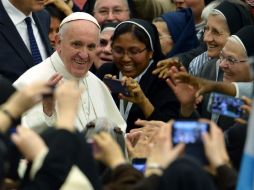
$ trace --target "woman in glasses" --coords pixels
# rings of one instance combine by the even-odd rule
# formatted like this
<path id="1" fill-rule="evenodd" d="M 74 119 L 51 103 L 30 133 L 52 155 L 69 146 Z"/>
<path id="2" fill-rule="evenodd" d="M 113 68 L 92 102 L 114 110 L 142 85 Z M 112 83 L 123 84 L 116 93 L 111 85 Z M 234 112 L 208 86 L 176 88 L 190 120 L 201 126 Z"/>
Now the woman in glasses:
<path id="1" fill-rule="evenodd" d="M 168 88 L 164 80 L 160 80 L 156 76 L 152 75 L 152 71 L 156 66 L 157 62 L 166 57 L 162 54 L 157 30 L 154 25 L 146 21 L 138 19 L 132 19 L 120 23 L 116 28 L 113 36 L 112 37 L 112 46 L 113 64 L 104 64 L 100 69 L 99 75 L 102 79 L 106 73 L 108 77 L 115 77 L 121 80 L 122 85 L 126 86 L 130 96 L 125 96 L 121 93 L 117 94 L 113 94 L 115 101 L 119 108 L 122 115 L 127 122 L 127 133 L 130 129 L 137 128 L 134 122 L 138 119 L 155 120 L 167 121 L 171 118 L 177 118 L 179 109 L 179 105 L 175 97 L 170 88 Z"/>

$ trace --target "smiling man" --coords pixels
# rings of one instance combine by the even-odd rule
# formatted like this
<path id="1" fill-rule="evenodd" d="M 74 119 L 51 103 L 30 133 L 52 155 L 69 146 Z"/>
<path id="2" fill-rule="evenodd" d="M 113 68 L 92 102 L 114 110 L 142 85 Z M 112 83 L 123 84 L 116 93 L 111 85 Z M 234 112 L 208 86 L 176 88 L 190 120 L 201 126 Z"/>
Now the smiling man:
<path id="1" fill-rule="evenodd" d="M 100 26 L 94 17 L 84 12 L 76 12 L 65 18 L 60 25 L 59 33 L 56 38 L 56 52 L 51 56 L 40 64 L 33 67 L 23 74 L 14 84 L 18 88 L 19 88 L 32 82 L 40 80 L 50 80 L 56 84 L 60 79 L 64 82 L 66 80 L 75 80 L 84 90 L 80 98 L 80 106 L 78 114 L 76 117 L 76 125 L 79 130 L 83 130 L 88 122 L 99 117 L 105 117 L 112 120 L 114 122 L 125 132 L 126 125 L 117 108 L 107 88 L 102 81 L 101 81 L 89 71 L 90 67 L 91 67 L 95 57 L 95 51 L 99 41 Z M 32 109 L 28 114 L 23 117 L 23 124 L 30 127 L 40 126 L 44 124 L 50 124 L 55 121 L 55 117 L 57 117 L 57 107 L 53 106 L 46 106 L 45 101 L 41 104 Z"/>

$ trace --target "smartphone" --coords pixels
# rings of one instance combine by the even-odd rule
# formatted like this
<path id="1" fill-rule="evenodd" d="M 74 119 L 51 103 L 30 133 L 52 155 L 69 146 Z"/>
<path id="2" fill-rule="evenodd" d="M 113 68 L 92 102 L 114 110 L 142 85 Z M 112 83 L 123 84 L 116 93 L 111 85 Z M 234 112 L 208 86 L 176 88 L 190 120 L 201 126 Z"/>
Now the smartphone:
<path id="1" fill-rule="evenodd" d="M 208 162 L 204 152 L 204 150 L 202 138 L 202 134 L 206 132 L 209 132 L 210 128 L 209 124 L 201 122 L 195 121 L 176 121 L 173 123 L 172 132 L 172 140 L 174 145 L 178 144 L 179 143 L 184 143 L 186 144 L 185 149 L 185 155 L 189 156 L 194 158 L 200 162 L 204 165 L 208 164 Z"/>
<path id="2" fill-rule="evenodd" d="M 238 118 L 242 117 L 244 113 L 242 109 L 240 107 L 245 104 L 244 103 L 240 98 L 236 98 L 232 96 L 229 96 L 224 94 L 216 93 L 212 93 L 209 99 L 208 104 L 207 110 L 212 113 L 220 114 L 221 115 L 234 118 Z"/>
<path id="3" fill-rule="evenodd" d="M 173 129 L 172 136 L 173 144 L 177 144 L 182 142 L 186 144 L 202 144 L 202 134 L 209 131 L 209 125 L 206 123 L 195 121 L 175 121 L 173 125 Z"/>
<path id="4" fill-rule="evenodd" d="M 130 96 L 130 94 L 126 86 L 124 85 L 122 85 L 121 81 L 117 79 L 108 78 L 104 78 L 103 80 L 104 82 L 109 88 L 112 94 L 117 94 L 121 93 L 125 96 Z"/>
<path id="5" fill-rule="evenodd" d="M 145 172 L 146 166 L 146 158 L 136 158 L 132 159 L 132 166 L 139 171 L 143 173 Z"/>

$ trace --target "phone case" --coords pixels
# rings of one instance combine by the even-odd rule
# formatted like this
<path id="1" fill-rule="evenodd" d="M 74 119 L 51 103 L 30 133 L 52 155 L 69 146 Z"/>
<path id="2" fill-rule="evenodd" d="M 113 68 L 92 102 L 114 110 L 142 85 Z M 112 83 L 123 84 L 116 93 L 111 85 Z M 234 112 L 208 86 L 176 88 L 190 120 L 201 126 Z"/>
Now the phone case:
<path id="1" fill-rule="evenodd" d="M 111 91 L 111 93 L 116 94 L 122 93 L 125 96 L 130 96 L 130 94 L 127 88 L 127 87 L 122 85 L 120 80 L 108 78 L 104 78 L 103 80 L 106 85 L 108 86 Z"/>

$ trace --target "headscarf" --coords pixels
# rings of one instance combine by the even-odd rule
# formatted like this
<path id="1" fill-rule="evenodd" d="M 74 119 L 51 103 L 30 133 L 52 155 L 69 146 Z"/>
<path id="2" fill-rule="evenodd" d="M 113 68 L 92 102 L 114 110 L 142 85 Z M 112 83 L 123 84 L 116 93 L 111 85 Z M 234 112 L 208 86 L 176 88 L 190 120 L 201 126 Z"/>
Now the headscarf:
<path id="1" fill-rule="evenodd" d="M 251 14 L 245 6 L 244 8 L 244 5 L 238 3 L 234 3 L 229 1 L 224 1 L 214 9 L 216 10 L 216 11 L 223 15 L 226 19 L 230 32 L 230 34 L 234 34 L 243 27 L 249 25 L 253 24 L 253 20 Z"/>
<path id="2" fill-rule="evenodd" d="M 247 55 L 249 56 L 247 57 L 254 56 L 254 27 L 253 25 L 249 25 L 244 27 L 240 30 L 234 35 L 232 35 L 232 37 L 238 40 L 241 45 L 242 45 L 245 50 Z"/>
<path id="3" fill-rule="evenodd" d="M 165 58 L 165 57 L 162 52 L 161 49 L 158 32 L 156 27 L 151 23 L 147 21 L 140 19 L 129 19 L 131 20 L 124 21 L 118 24 L 116 28 L 113 36 L 112 39 L 115 37 L 125 24 L 132 24 L 143 30 L 147 35 L 147 37 L 149 40 L 151 49 L 153 52 L 153 59 L 155 63 Z"/>
<path id="4" fill-rule="evenodd" d="M 166 22 L 168 30 L 171 34 L 174 45 L 172 49 L 166 56 L 167 57 L 171 57 L 179 53 L 182 53 L 194 48 L 198 46 L 198 40 L 196 34 L 195 24 L 194 19 L 192 12 L 193 11 L 189 8 L 185 9 L 182 9 L 178 11 L 166 13 L 161 15 L 162 19 Z"/>

